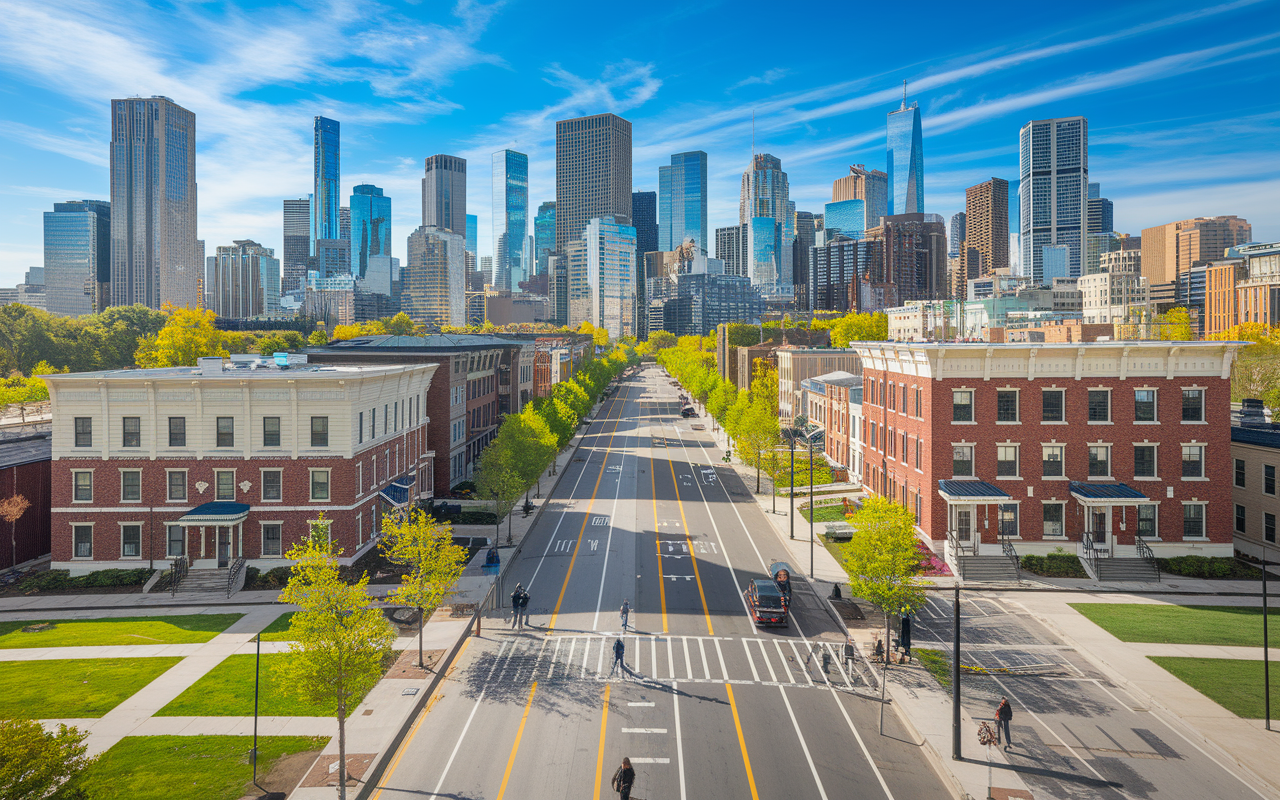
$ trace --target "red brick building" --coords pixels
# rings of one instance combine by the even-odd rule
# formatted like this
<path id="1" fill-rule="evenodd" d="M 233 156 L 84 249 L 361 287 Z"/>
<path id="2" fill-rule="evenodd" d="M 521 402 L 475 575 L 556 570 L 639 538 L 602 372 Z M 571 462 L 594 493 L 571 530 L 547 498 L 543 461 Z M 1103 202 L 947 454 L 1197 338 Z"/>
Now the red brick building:
<path id="1" fill-rule="evenodd" d="M 1057 547 L 1114 558 L 1138 556 L 1137 536 L 1159 556 L 1185 554 L 1232 555 L 1230 373 L 1238 342 L 1098 342 L 1063 344 L 932 343 L 924 344 L 854 343 L 863 364 L 862 447 L 865 488 L 909 507 L 937 551 L 999 556 L 1005 539 L 1021 554 L 1049 552 Z"/>
<path id="2" fill-rule="evenodd" d="M 0 439 L 0 501 L 21 494 L 31 505 L 13 525 L 0 521 L 0 570 L 47 556 L 51 552 L 50 525 L 51 443 L 49 425 L 40 422 L 34 429 L 24 426 L 8 430 Z"/>

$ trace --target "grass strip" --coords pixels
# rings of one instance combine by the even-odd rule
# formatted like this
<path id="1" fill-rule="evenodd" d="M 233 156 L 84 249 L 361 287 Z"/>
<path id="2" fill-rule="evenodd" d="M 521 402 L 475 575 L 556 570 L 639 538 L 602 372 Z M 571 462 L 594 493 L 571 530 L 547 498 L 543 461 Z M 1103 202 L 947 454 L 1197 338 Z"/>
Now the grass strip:
<path id="1" fill-rule="evenodd" d="M 1262 623 L 1261 608 L 1232 606 L 1193 606 L 1095 603 L 1071 603 L 1071 607 L 1122 641 L 1132 642 L 1262 647 Z M 1278 617 L 1269 621 L 1273 627 L 1280 622 L 1280 612 L 1272 610 L 1268 617 Z"/>
<path id="2" fill-rule="evenodd" d="M 294 638 L 289 634 L 289 629 L 292 617 L 295 612 L 286 612 L 270 623 L 267 627 L 262 630 L 261 635 L 262 641 L 289 641 Z"/>
<path id="3" fill-rule="evenodd" d="M 1265 715 L 1264 692 L 1264 665 L 1262 661 L 1248 660 L 1148 656 L 1151 660 L 1194 689 L 1238 716 L 1251 719 L 1262 719 Z M 1273 680 L 1271 687 L 1271 705 L 1274 713 L 1280 706 L 1280 680 Z"/>
<path id="4" fill-rule="evenodd" d="M 253 714 L 255 675 L 255 654 L 237 654 L 227 658 L 157 713 L 156 716 L 249 716 Z M 336 711 L 335 707 L 307 703 L 288 691 L 286 686 L 277 676 L 274 665 L 290 657 L 287 653 L 265 653 L 261 656 L 259 714 L 266 716 L 298 716 L 319 717 L 332 716 Z M 359 697 L 348 706 L 353 710 L 359 702 Z"/>
<path id="5" fill-rule="evenodd" d="M 0 621 L 0 649 L 82 646 L 101 646 L 159 644 L 204 643 L 225 630 L 241 618 L 242 614 L 195 614 L 191 615 L 130 617 L 75 620 Z M 54 626 L 46 630 L 24 633 L 23 628 L 46 624 Z"/>
<path id="6" fill-rule="evenodd" d="M 944 689 L 950 691 L 952 686 L 951 659 L 947 654 L 940 650 L 921 648 L 912 648 L 912 654 L 920 663 L 937 681 Z"/>
<path id="7" fill-rule="evenodd" d="M 79 659 L 0 662 L 0 718 L 64 719 L 101 717 L 182 660 L 176 656 L 120 659 Z"/>

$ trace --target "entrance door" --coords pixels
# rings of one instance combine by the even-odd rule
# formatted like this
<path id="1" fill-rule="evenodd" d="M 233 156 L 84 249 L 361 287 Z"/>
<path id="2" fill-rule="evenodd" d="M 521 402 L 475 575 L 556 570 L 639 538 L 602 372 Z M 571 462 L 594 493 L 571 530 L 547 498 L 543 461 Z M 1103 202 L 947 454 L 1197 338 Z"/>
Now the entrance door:
<path id="1" fill-rule="evenodd" d="M 1090 512 L 1092 520 L 1092 528 L 1095 545 L 1097 549 L 1106 550 L 1108 545 L 1108 531 L 1110 519 L 1110 508 L 1092 509 Z"/>
<path id="2" fill-rule="evenodd" d="M 972 533 L 972 509 L 968 507 L 956 507 L 955 514 L 957 538 L 962 542 L 970 542 Z"/>
<path id="3" fill-rule="evenodd" d="M 224 568 L 229 566 L 231 545 L 231 533 L 230 528 L 217 527 L 217 548 L 218 568 Z"/>

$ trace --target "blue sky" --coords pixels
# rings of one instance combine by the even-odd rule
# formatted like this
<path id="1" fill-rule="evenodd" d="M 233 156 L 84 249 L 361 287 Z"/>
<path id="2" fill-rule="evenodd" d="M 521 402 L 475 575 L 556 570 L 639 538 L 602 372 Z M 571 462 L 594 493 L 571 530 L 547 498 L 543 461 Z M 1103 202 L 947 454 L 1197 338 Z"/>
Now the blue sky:
<path id="1" fill-rule="evenodd" d="M 0 285 L 14 285 L 27 267 L 42 264 L 42 212 L 61 199 L 108 198 L 109 99 L 137 95 L 166 95 L 197 113 L 200 234 L 210 248 L 246 237 L 280 248 L 282 198 L 307 195 L 311 182 L 311 118 L 319 113 L 341 120 L 343 196 L 357 183 L 374 182 L 393 198 L 393 254 L 403 256 L 406 235 L 419 223 L 422 158 L 443 151 L 469 160 L 468 211 L 480 216 L 480 252 L 490 253 L 490 153 L 509 146 L 531 156 L 530 206 L 554 198 L 554 121 L 612 110 L 634 124 L 634 189 L 657 189 L 657 169 L 673 153 L 701 148 L 710 154 L 712 227 L 736 224 L 740 175 L 750 155 L 754 110 L 756 148 L 780 157 L 799 209 L 820 212 L 832 184 L 853 162 L 883 169 L 885 113 L 898 105 L 903 79 L 923 111 L 927 211 L 948 216 L 962 208 L 964 188 L 993 176 L 1017 178 L 1017 129 L 1028 120 L 1082 114 L 1090 121 L 1090 176 L 1115 203 L 1115 229 L 1123 232 L 1190 216 L 1238 213 L 1252 221 L 1255 240 L 1280 240 L 1280 0 L 1241 0 L 1206 6 L 1182 2 L 989 4 L 979 13 L 964 3 L 901 4 L 688 2 L 654 5 L 512 0 L 462 2 L 172 3 L 7 0 L 0 32 Z"/>

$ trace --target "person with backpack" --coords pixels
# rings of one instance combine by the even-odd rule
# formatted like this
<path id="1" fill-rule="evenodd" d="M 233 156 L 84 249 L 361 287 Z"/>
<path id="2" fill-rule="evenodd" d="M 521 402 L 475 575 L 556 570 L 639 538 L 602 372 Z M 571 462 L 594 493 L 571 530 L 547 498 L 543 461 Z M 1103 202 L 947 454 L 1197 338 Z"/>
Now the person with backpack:
<path id="1" fill-rule="evenodd" d="M 612 788 L 619 793 L 620 800 L 629 800 L 631 790 L 635 780 L 635 772 L 631 765 L 629 758 L 623 757 L 621 765 L 615 773 L 612 780 Z"/>
<path id="2" fill-rule="evenodd" d="M 522 589 L 521 592 L 519 613 L 520 611 L 520 628 L 523 629 L 524 625 L 528 624 L 528 609 L 530 596 L 527 590 Z"/>
<path id="3" fill-rule="evenodd" d="M 1007 697 L 1002 697 L 1001 702 L 997 709 L 995 717 L 996 725 L 996 734 L 997 744 L 999 744 L 1002 730 L 1005 743 L 1004 749 L 1008 750 L 1011 743 L 1010 724 L 1012 716 L 1012 709 Z"/>
<path id="4" fill-rule="evenodd" d="M 513 629 L 517 628 L 521 620 L 521 616 L 522 612 L 521 603 L 524 592 L 521 584 L 518 583 L 511 595 L 512 611 L 512 619 L 511 626 Z"/>
<path id="5" fill-rule="evenodd" d="M 610 678 L 620 667 L 624 678 L 626 675 L 626 669 L 624 661 L 625 645 L 619 636 L 613 646 L 614 659 L 609 676 Z"/>
<path id="6" fill-rule="evenodd" d="M 630 611 L 629 600 L 625 599 L 621 607 L 620 611 L 621 625 L 622 631 L 626 631 L 628 624 Z"/>

